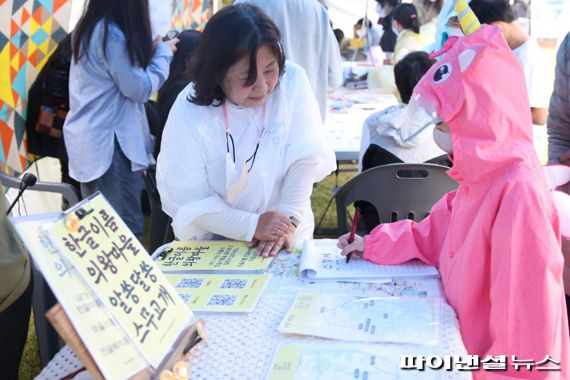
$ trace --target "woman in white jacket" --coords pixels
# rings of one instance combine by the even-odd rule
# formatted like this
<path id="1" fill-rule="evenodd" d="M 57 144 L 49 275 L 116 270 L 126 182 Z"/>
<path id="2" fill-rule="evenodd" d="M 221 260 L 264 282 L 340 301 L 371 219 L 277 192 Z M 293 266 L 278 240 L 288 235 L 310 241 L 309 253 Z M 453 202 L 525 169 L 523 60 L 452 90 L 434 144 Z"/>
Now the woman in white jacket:
<path id="1" fill-rule="evenodd" d="M 305 73 L 299 66 L 286 62 L 279 40 L 279 32 L 272 20 L 254 5 L 240 4 L 224 8 L 213 16 L 206 26 L 192 63 L 192 68 L 195 80 L 179 95 L 172 108 L 165 127 L 157 169 L 157 181 L 163 208 L 173 219 L 173 228 L 178 240 L 212 239 L 221 237 L 251 242 L 263 256 L 276 255 L 281 248 L 291 249 L 294 243 L 311 237 L 314 223 L 310 205 L 310 197 L 313 183 L 321 180 L 335 168 L 334 152 L 328 143 L 320 118 L 318 106 Z"/>

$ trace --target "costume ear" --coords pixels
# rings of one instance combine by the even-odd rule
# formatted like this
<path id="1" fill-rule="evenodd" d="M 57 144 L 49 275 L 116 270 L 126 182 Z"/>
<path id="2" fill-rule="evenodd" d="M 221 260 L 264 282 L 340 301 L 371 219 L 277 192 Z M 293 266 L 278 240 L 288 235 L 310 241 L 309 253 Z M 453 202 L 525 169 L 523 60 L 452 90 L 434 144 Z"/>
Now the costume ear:
<path id="1" fill-rule="evenodd" d="M 454 8 L 458 17 L 461 27 L 465 35 L 470 35 L 481 27 L 480 23 L 476 16 L 469 6 L 467 0 L 454 0 Z"/>
<path id="2" fill-rule="evenodd" d="M 475 50 L 471 49 L 467 49 L 463 51 L 458 55 L 459 66 L 460 64 L 460 70 L 463 74 L 463 71 L 464 73 L 474 60 L 476 54 Z"/>

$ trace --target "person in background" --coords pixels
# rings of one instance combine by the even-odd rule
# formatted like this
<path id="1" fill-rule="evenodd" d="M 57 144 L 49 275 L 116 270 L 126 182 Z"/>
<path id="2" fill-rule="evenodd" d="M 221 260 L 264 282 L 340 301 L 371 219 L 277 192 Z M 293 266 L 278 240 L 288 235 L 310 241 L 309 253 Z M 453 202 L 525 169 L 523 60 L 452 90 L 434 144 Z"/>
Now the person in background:
<path id="1" fill-rule="evenodd" d="M 444 152 L 437 145 L 430 135 L 426 133 L 419 139 L 411 143 L 403 141 L 399 132 L 403 125 L 407 105 L 410 100 L 414 87 L 435 62 L 427 53 L 419 51 L 410 53 L 397 63 L 394 68 L 395 81 L 399 94 L 402 103 L 373 113 L 366 120 L 363 126 L 359 160 L 359 170 L 363 171 L 377 166 L 395 163 L 420 163 L 428 161 L 447 166 L 451 166 Z M 368 232 L 380 223 L 377 213 L 373 206 L 365 202 L 360 202 L 359 206 L 362 218 Z"/>
<path id="2" fill-rule="evenodd" d="M 374 26 L 370 20 L 367 20 L 367 27 L 363 28 L 364 19 L 360 18 L 353 27 L 355 38 L 365 39 L 362 51 L 365 60 L 374 65 L 377 66 L 381 65 L 385 58 L 385 56 L 379 45 L 382 33 L 383 33 L 380 27 Z M 359 56 L 357 55 L 353 57 L 358 60 Z"/>
<path id="3" fill-rule="evenodd" d="M 394 68 L 395 80 L 401 103 L 373 113 L 366 120 L 363 126 L 359 162 L 362 171 L 376 166 L 399 162 L 414 163 L 421 163 L 445 154 L 431 138 L 426 137 L 413 143 L 407 143 L 402 140 L 399 131 L 402 125 L 404 115 L 414 88 L 423 76 L 436 61 L 429 58 L 427 53 L 419 51 L 410 53 L 397 63 Z M 380 147 L 384 154 L 379 154 Z"/>
<path id="4" fill-rule="evenodd" d="M 11 227 L 6 215 L 7 200 L 3 192 L 0 188 L 0 353 L 2 360 L 2 378 L 8 380 L 17 380 L 20 362 L 27 338 L 31 309 L 32 287 L 30 261 L 27 252 Z M 40 318 L 44 316 L 36 316 Z"/>
<path id="5" fill-rule="evenodd" d="M 207 240 L 225 238 L 250 242 L 264 257 L 276 255 L 280 249 L 291 249 L 296 241 L 300 243 L 313 235 L 314 219 L 310 205 L 310 195 L 314 184 L 335 170 L 335 157 L 324 130 L 318 107 L 307 76 L 301 67 L 285 59 L 277 26 L 258 6 L 243 3 L 226 7 L 215 14 L 207 24 L 191 63 L 194 81 L 181 92 L 171 109 L 164 131 L 157 167 L 157 185 L 164 211 L 172 217 L 174 233 L 179 240 Z"/>
<path id="6" fill-rule="evenodd" d="M 380 46 L 384 53 L 388 53 L 387 56 L 394 52 L 397 36 L 393 29 L 392 24 L 392 13 L 395 7 L 400 4 L 400 0 L 376 0 L 377 4 L 376 11 L 379 16 L 378 24 L 382 25 L 384 31 L 381 38 L 380 42 Z"/>
<path id="7" fill-rule="evenodd" d="M 344 32 L 341 29 L 337 28 L 335 29 L 333 29 L 334 34 L 339 46 L 339 49 L 341 49 L 343 45 L 344 36 Z"/>
<path id="8" fill-rule="evenodd" d="M 140 239 L 143 234 L 143 218 L 141 208 L 142 172 L 148 165 L 152 148 L 148 123 L 145 115 L 144 104 L 161 86 L 168 76 L 169 65 L 178 40 L 174 39 L 165 43 L 160 36 L 153 41 L 151 34 L 148 0 L 100 0 L 89 2 L 72 35 L 72 45 L 73 59 L 71 64 L 69 80 L 70 110 L 64 123 L 64 139 L 69 158 L 69 175 L 80 183 L 82 196 L 86 197 L 98 191 L 102 193 L 123 219 L 134 234 Z"/>
<path id="9" fill-rule="evenodd" d="M 411 52 L 422 50 L 426 44 L 420 32 L 420 21 L 414 4 L 402 3 L 395 8 L 393 12 L 392 27 L 397 34 L 397 39 L 392 60 L 394 64 Z"/>
<path id="10" fill-rule="evenodd" d="M 80 184 L 69 176 L 68 159 L 63 138 L 62 129 L 66 115 L 69 109 L 69 73 L 72 56 L 71 49 L 71 37 L 69 33 L 58 45 L 32 84 L 28 92 L 28 98 L 26 124 L 28 147 L 29 152 L 41 157 L 47 156 L 59 159 L 61 170 L 62 182 L 70 184 L 76 188 L 79 193 Z M 45 118 L 47 112 L 49 117 Z"/>
<path id="11" fill-rule="evenodd" d="M 548 164 L 561 164 L 570 166 L 570 34 L 569 32 L 563 40 L 557 53 L 555 75 L 554 87 L 549 106 L 549 112 L 547 124 L 548 138 Z M 566 293 L 566 301 L 567 309 L 570 310 L 570 239 L 562 239 L 562 250 L 565 260 L 565 268 L 564 272 Z M 561 189 L 570 195 L 570 183 Z"/>
<path id="12" fill-rule="evenodd" d="M 305 70 L 319 106 L 322 122 L 326 119 L 327 101 L 328 93 L 336 90 L 343 84 L 342 60 L 339 47 L 331 25 L 328 12 L 320 3 L 314 0 L 237 0 L 234 4 L 245 3 L 254 4 L 261 8 L 276 24 L 281 34 L 281 43 L 288 61 L 298 64 Z"/>
<path id="13" fill-rule="evenodd" d="M 419 223 L 409 220 L 378 225 L 368 236 L 355 238 L 353 243 L 348 244 L 348 233 L 339 239 L 340 253 L 362 252 L 365 259 L 381 264 L 399 264 L 415 258 L 439 268 L 446 298 L 457 314 L 462 338 L 468 354 L 482 357 L 502 355 L 521 359 L 556 367 L 548 358 L 559 364 L 560 370 L 544 372 L 522 367 L 520 371 L 508 364 L 506 371 L 473 371 L 474 379 L 535 378 L 568 379 L 570 360 L 568 326 L 563 285 L 563 258 L 560 252 L 560 222 L 544 173 L 533 150 L 531 119 L 523 72 L 496 25 L 482 25 L 477 31 L 456 41 L 452 48 L 426 73 L 415 88 L 409 106 L 408 123 L 403 127 L 402 135 L 412 139 L 423 130 L 435 124 L 434 141 L 453 158 L 453 168 L 447 173 L 460 184 L 457 189 L 445 195 L 432 208 L 428 216 Z"/>
<path id="14" fill-rule="evenodd" d="M 420 33 L 426 45 L 432 45 L 435 41 L 437 19 L 441 11 L 444 1 L 445 0 L 413 0 L 412 3 L 417 9 L 421 24 L 420 29 Z"/>
<path id="15" fill-rule="evenodd" d="M 201 32 L 194 30 L 184 30 L 175 37 L 179 39 L 176 52 L 175 52 L 170 66 L 168 78 L 164 84 L 159 90 L 157 100 L 157 106 L 159 113 L 159 127 L 155 134 L 155 146 L 154 155 L 158 157 L 162 137 L 162 133 L 171 108 L 177 96 L 193 79 L 189 66 L 190 59 L 198 45 L 201 36 Z"/>
<path id="16" fill-rule="evenodd" d="M 562 42 L 557 53 L 554 86 L 552 95 L 550 99 L 548 120 L 547 125 L 549 146 L 548 144 L 548 163 L 570 165 L 570 33 L 568 33 Z"/>
<path id="17" fill-rule="evenodd" d="M 531 38 L 517 22 L 512 8 L 507 0 L 471 0 L 470 5 L 473 11 L 481 23 L 492 24 L 499 26 L 505 39 L 517 58 L 524 72 L 531 110 L 535 148 L 542 163 L 547 161 L 547 132 L 544 126 L 548 116 L 548 105 L 551 90 L 548 80 L 547 70 L 548 66 L 543 52 L 536 40 Z"/>

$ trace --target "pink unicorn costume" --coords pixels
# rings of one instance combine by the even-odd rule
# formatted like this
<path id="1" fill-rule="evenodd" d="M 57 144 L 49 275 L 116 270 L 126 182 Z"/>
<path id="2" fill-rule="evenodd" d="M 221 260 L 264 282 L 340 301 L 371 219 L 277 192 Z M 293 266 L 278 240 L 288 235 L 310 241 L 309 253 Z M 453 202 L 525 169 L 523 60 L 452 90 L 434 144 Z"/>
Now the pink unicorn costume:
<path id="1" fill-rule="evenodd" d="M 517 377 L 559 379 L 568 378 L 569 351 L 569 337 L 562 277 L 563 259 L 561 254 L 559 219 L 533 147 L 528 99 L 523 74 L 513 54 L 504 40 L 498 27 L 485 25 L 473 34 L 458 39 L 452 48 L 425 75 L 415 88 L 412 102 L 429 103 L 437 114 L 451 129 L 454 167 L 447 173 L 461 185 L 457 190 L 446 195 L 434 205 L 429 216 L 419 223 L 407 220 L 378 226 L 365 239 L 364 258 L 381 264 L 397 264 L 416 258 L 439 268 L 447 300 L 457 313 L 463 340 L 469 354 L 484 356 L 507 355 L 508 371 L 475 371 L 475 378 L 483 379 Z M 560 364 L 561 371 L 513 370 L 511 355 L 540 362 L 548 355 Z"/>

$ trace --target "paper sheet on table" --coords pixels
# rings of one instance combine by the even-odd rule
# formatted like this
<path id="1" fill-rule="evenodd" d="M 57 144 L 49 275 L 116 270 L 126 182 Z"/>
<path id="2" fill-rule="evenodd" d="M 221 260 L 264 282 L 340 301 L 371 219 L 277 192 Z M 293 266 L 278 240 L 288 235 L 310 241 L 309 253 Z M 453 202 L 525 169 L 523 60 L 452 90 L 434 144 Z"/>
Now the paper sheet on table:
<path id="1" fill-rule="evenodd" d="M 280 344 L 276 351 L 266 377 L 267 380 L 350 379 L 416 379 L 421 372 L 421 379 L 440 380 L 442 371 L 428 370 L 420 372 L 401 369 L 400 359 L 401 355 L 415 356 L 421 354 L 426 356 L 431 355 L 442 355 L 436 347 L 424 347 L 420 350 L 403 345 L 393 346 L 379 345 L 329 344 L 325 345 L 311 344 Z"/>
<path id="2" fill-rule="evenodd" d="M 367 281 L 385 279 L 389 280 L 399 277 L 430 276 L 438 276 L 439 274 L 436 268 L 428 265 L 418 260 L 414 260 L 398 265 L 381 265 L 353 256 L 349 263 L 346 263 L 346 257 L 340 254 L 340 249 L 336 246 L 337 241 L 333 239 L 319 239 L 317 240 L 307 240 L 303 246 L 303 251 L 301 259 L 299 274 L 301 278 L 313 281 L 326 280 Z"/>
<path id="3" fill-rule="evenodd" d="M 297 296 L 293 304 L 277 329 L 282 333 L 289 334 L 307 335 L 348 341 L 406 343 L 430 345 L 438 344 L 439 336 L 440 312 L 440 298 L 404 298 L 358 297 L 340 294 L 324 294 L 301 292 Z"/>
<path id="4" fill-rule="evenodd" d="M 233 241 L 223 240 L 225 241 L 172 242 L 169 248 L 167 249 L 156 258 L 156 262 L 159 268 L 164 272 L 205 273 L 234 273 L 238 272 L 245 273 L 250 273 L 255 272 L 260 273 L 266 271 L 272 262 L 274 258 L 264 258 L 258 255 L 255 248 L 248 249 L 246 242 Z"/>
<path id="5" fill-rule="evenodd" d="M 271 276 L 266 274 L 259 275 L 229 274 L 180 274 L 166 273 L 165 275 L 174 287 L 180 296 L 186 303 L 189 308 L 195 312 L 249 312 L 253 311 Z"/>

